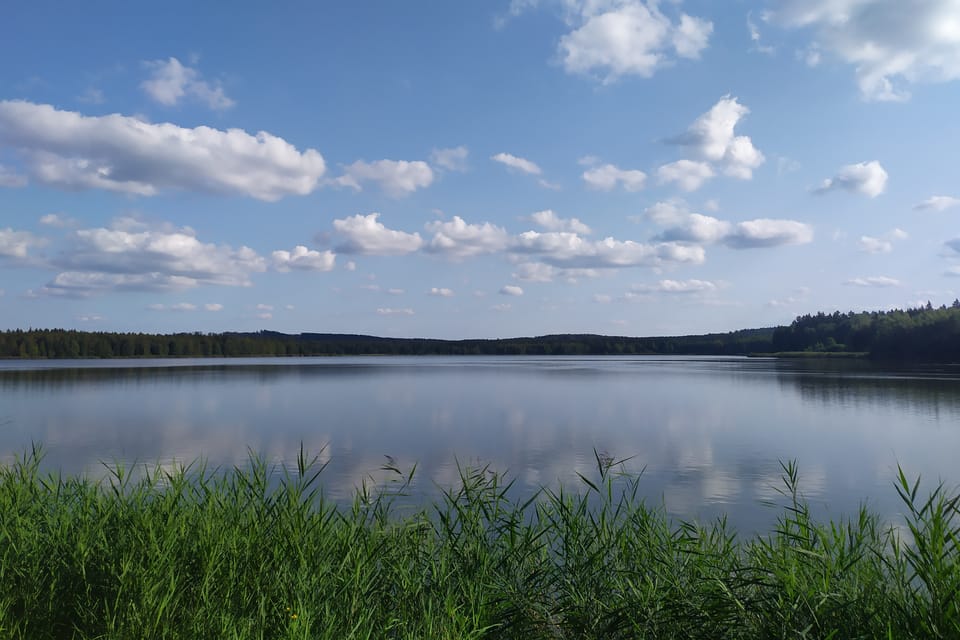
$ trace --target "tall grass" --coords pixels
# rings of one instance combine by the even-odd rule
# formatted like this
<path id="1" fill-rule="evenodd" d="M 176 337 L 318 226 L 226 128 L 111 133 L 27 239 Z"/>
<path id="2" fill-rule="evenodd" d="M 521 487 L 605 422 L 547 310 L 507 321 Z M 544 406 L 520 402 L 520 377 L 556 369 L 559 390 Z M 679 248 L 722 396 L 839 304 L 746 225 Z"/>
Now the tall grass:
<path id="1" fill-rule="evenodd" d="M 885 527 L 865 508 L 847 521 L 816 523 L 797 490 L 797 465 L 784 464 L 784 491 L 788 502 L 773 532 L 741 540 L 720 520 L 708 526 L 670 522 L 662 508 L 649 506 L 636 496 L 640 477 L 619 475 L 617 461 L 598 455 L 596 476 L 583 479 L 580 491 L 544 489 L 520 502 L 511 498 L 511 482 L 486 468 L 461 469 L 460 483 L 432 505 L 413 513 L 397 511 L 395 500 L 412 476 L 395 469 L 399 481 L 391 492 L 359 489 L 351 505 L 339 505 L 323 497 L 321 465 L 304 454 L 276 487 L 267 464 L 254 457 L 248 470 L 208 470 L 201 462 L 173 471 L 157 469 L 136 477 L 119 467 L 104 481 L 42 474 L 39 454 L 33 450 L 0 470 L 0 637 L 11 638 L 695 638 L 960 638 L 960 588 L 958 499 L 940 486 L 924 499 L 901 471 L 895 485 L 906 507 L 904 528 Z"/>

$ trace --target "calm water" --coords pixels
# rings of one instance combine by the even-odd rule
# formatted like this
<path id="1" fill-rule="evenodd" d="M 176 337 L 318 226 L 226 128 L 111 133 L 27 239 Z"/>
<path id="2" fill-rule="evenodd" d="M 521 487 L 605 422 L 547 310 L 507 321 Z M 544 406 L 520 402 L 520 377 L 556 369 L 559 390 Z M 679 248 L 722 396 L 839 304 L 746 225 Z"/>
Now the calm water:
<path id="1" fill-rule="evenodd" d="M 421 497 L 456 483 L 457 463 L 487 463 L 516 477 L 518 490 L 576 482 L 576 471 L 589 475 L 595 470 L 594 449 L 631 459 L 628 469 L 643 470 L 642 493 L 678 517 L 708 519 L 725 512 L 742 531 L 767 528 L 777 513 L 764 504 L 779 497 L 779 460 L 796 459 L 800 464 L 802 490 L 818 510 L 833 516 L 854 511 L 863 499 L 893 520 L 900 509 L 892 485 L 898 463 L 910 474 L 955 485 L 960 478 L 960 368 L 879 369 L 860 362 L 818 362 L 764 359 L 628 357 L 576 358 L 382 358 L 365 358 L 34 362 L 0 361 L 0 460 L 8 461 L 35 442 L 44 443 L 47 467 L 102 476 L 105 462 L 171 463 L 205 457 L 211 466 L 245 465 L 249 448 L 278 463 L 294 463 L 301 444 L 330 462 L 324 473 L 327 495 L 346 499 L 364 479 L 382 480 L 390 474 L 379 470 L 388 454 L 401 469 L 417 464 L 415 490 Z"/>

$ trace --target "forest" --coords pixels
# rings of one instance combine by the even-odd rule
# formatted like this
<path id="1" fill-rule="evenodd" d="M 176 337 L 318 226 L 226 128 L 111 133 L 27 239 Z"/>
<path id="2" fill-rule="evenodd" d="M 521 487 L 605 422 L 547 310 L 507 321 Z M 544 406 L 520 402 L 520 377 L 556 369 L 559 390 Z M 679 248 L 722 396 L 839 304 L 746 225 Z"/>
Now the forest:
<path id="1" fill-rule="evenodd" d="M 503 339 L 446 340 L 419 338 L 392 338 L 347 334 L 319 333 L 286 334 L 272 331 L 249 332 L 152 334 L 138 333 L 86 332 L 61 329 L 31 329 L 0 332 L 0 358 L 121 358 L 383 355 L 660 355 L 857 354 L 879 359 L 960 362 L 960 301 L 956 300 L 950 305 L 936 308 L 931 305 L 904 310 L 820 313 L 797 317 L 790 325 L 702 335 L 663 337 L 631 337 L 588 334 L 563 334 Z"/>

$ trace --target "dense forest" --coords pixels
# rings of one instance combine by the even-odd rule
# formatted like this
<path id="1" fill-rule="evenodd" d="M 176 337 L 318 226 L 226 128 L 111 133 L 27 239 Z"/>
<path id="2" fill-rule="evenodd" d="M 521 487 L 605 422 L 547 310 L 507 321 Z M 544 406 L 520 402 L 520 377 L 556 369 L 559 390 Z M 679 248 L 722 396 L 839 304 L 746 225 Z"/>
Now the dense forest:
<path id="1" fill-rule="evenodd" d="M 770 349 L 772 329 L 748 330 L 722 334 L 662 338 L 641 338 L 570 334 L 523 338 L 454 340 L 387 338 L 360 335 L 307 333 L 293 335 L 274 332 L 205 334 L 191 333 L 160 335 L 133 333 L 84 332 L 56 329 L 46 330 L 9 331 L 0 333 L 0 358 L 221 357 L 260 356 L 410 355 L 557 355 L 686 354 L 741 355 Z"/>
<path id="2" fill-rule="evenodd" d="M 950 362 L 960 362 L 960 300 L 955 300 L 950 307 L 944 306 L 935 309 L 929 301 L 925 307 L 881 312 L 840 313 L 799 316 L 790 326 L 775 328 L 772 338 L 772 351 L 777 352 L 863 352 L 876 359 L 919 360 Z"/>
<path id="3" fill-rule="evenodd" d="M 788 326 L 692 336 L 664 337 L 621 337 L 584 334 L 568 334 L 502 339 L 445 340 L 412 338 L 389 338 L 359 335 L 314 333 L 288 334 L 265 331 L 250 333 L 183 333 L 164 335 L 133 333 L 86 332 L 57 329 L 32 329 L 0 332 L 0 358 L 232 357 L 252 356 L 423 355 L 745 355 L 767 353 L 860 353 L 879 359 L 916 360 L 960 362 L 960 300 L 950 306 L 926 307 L 905 310 L 805 315 L 797 318 Z"/>

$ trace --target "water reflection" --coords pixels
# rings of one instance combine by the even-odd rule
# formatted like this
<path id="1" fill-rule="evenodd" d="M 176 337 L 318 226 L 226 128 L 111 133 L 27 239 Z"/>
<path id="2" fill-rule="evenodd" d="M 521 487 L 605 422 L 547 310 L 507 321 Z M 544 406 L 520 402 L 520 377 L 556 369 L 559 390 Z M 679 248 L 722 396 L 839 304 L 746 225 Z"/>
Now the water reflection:
<path id="1" fill-rule="evenodd" d="M 761 504 L 781 501 L 779 460 L 798 459 L 801 469 L 801 488 L 817 508 L 835 514 L 853 511 L 864 497 L 891 515 L 898 509 L 891 484 L 898 462 L 909 472 L 956 481 L 952 458 L 960 443 L 960 378 L 949 368 L 887 370 L 862 362 L 827 362 L 707 358 L 348 358 L 283 360 L 112 362 L 78 367 L 76 363 L 0 363 L 0 457 L 7 459 L 38 441 L 47 447 L 46 465 L 69 472 L 105 473 L 100 461 L 185 462 L 204 456 L 212 467 L 245 466 L 251 449 L 273 462 L 293 464 L 301 445 L 329 460 L 324 491 L 333 498 L 348 499 L 363 481 L 385 482 L 394 474 L 379 469 L 388 454 L 401 469 L 419 465 L 414 490 L 422 498 L 458 482 L 458 465 L 486 464 L 517 477 L 517 492 L 576 481 L 576 472 L 589 476 L 595 469 L 594 448 L 621 457 L 633 456 L 627 467 L 643 471 L 642 494 L 679 516 L 709 518 L 726 512 L 735 524 L 747 530 L 764 526 L 776 515 Z"/>

